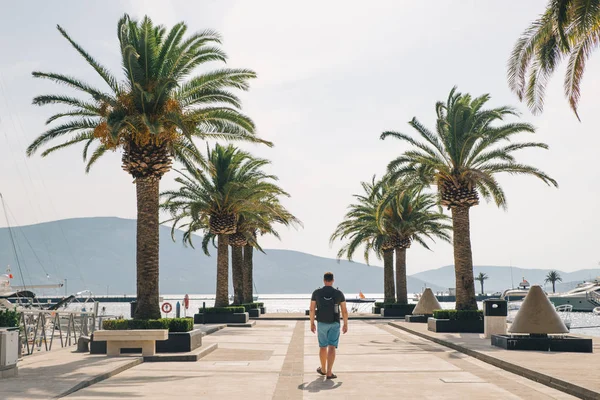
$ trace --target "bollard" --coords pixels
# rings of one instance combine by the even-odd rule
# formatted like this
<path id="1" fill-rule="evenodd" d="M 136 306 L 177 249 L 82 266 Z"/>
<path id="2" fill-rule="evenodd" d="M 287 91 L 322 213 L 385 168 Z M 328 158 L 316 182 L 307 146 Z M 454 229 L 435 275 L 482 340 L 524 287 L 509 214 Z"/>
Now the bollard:
<path id="1" fill-rule="evenodd" d="M 205 317 L 206 309 L 205 302 L 203 302 L 203 308 L 202 319 L 202 323 L 205 324 Z"/>
<path id="2" fill-rule="evenodd" d="M 180 303 L 181 302 L 177 301 L 176 306 L 176 318 L 180 318 L 180 307 L 181 309 Z"/>

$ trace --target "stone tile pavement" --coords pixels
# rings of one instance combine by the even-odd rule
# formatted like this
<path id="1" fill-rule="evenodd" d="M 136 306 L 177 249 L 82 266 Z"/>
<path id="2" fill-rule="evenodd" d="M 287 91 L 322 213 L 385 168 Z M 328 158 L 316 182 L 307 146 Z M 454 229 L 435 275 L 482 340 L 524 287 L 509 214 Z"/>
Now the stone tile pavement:
<path id="1" fill-rule="evenodd" d="M 319 364 L 316 335 L 310 332 L 308 323 L 304 321 L 259 321 L 254 328 L 227 328 L 204 338 L 204 343 L 219 343 L 217 350 L 195 363 L 144 363 L 70 395 L 68 399 L 94 399 L 127 398 L 162 399 L 170 398 L 189 399 L 379 399 L 573 399 L 571 396 L 481 362 L 456 351 L 391 327 L 382 322 L 351 321 L 349 334 L 342 336 L 334 371 L 340 377 L 336 380 L 326 380 L 315 372 Z"/>

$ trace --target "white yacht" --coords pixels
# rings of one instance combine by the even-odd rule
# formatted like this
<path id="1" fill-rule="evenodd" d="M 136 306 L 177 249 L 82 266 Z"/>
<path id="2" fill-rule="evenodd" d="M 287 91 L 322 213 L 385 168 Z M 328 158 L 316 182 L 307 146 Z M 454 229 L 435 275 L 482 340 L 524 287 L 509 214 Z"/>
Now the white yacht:
<path id="1" fill-rule="evenodd" d="M 504 291 L 500 297 L 501 299 L 509 301 L 518 301 L 523 300 L 528 293 L 530 285 L 528 281 L 523 277 L 522 281 L 516 289 L 508 289 Z"/>
<path id="2" fill-rule="evenodd" d="M 581 283 L 574 289 L 564 293 L 549 294 L 548 297 L 555 306 L 568 305 L 573 305 L 573 311 L 583 311 L 592 312 L 595 308 L 600 306 L 600 276 L 592 281 Z"/>

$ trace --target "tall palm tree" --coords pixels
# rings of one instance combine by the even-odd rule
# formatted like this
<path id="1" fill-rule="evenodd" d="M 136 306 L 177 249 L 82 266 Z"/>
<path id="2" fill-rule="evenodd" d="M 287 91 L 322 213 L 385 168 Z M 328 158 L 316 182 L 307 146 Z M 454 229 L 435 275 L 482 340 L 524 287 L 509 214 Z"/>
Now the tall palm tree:
<path id="1" fill-rule="evenodd" d="M 382 227 L 388 225 L 378 221 L 378 209 L 384 195 L 385 186 L 380 184 L 373 177 L 371 182 L 361 182 L 364 194 L 360 195 L 354 195 L 358 203 L 351 204 L 342 222 L 337 227 L 330 239 L 331 244 L 337 239 L 347 241 L 338 252 L 337 258 L 347 257 L 348 260 L 352 260 L 354 254 L 359 247 L 364 246 L 363 256 L 368 265 L 370 252 L 373 251 L 378 259 L 383 258 L 384 266 L 384 302 L 393 303 L 395 299 L 394 266 L 393 267 L 394 246 L 392 242 L 392 233 L 383 231 Z"/>
<path id="2" fill-rule="evenodd" d="M 58 30 L 97 73 L 106 85 L 106 89 L 96 88 L 76 78 L 58 73 L 33 72 L 34 77 L 48 79 L 78 91 L 82 97 L 54 94 L 37 96 L 32 102 L 37 105 L 60 104 L 67 108 L 47 119 L 47 125 L 59 120 L 66 122 L 55 125 L 36 138 L 26 150 L 29 156 L 57 139 L 66 138 L 63 142 L 46 148 L 42 156 L 75 144 L 83 144 L 83 159 L 87 161 L 86 172 L 108 151 L 122 150 L 122 168 L 133 176 L 137 195 L 137 236 L 136 255 L 137 277 L 137 305 L 135 317 L 144 319 L 160 317 L 159 302 L 159 180 L 170 170 L 174 158 L 188 167 L 192 162 L 203 163 L 202 159 L 193 142 L 192 138 L 239 140 L 262 142 L 256 137 L 254 123 L 239 111 L 242 102 L 230 89 L 248 90 L 248 80 L 255 78 L 255 72 L 243 69 L 220 69 L 192 75 L 197 68 L 210 61 L 225 62 L 226 56 L 218 46 L 220 38 L 216 32 L 205 31 L 185 36 L 187 26 L 180 22 L 168 31 L 162 26 L 155 26 L 148 16 L 139 22 L 125 15 L 119 21 L 117 30 L 124 76 L 120 80 L 90 55 L 58 25 Z"/>
<path id="3" fill-rule="evenodd" d="M 534 127 L 530 124 L 516 122 L 493 126 L 508 116 L 519 115 L 512 107 L 483 108 L 490 98 L 488 94 L 475 98 L 458 92 L 453 87 L 446 102 L 437 102 L 436 107 L 436 130 L 432 132 L 414 118 L 409 123 L 423 140 L 418 140 L 407 134 L 389 131 L 382 134 L 380 138 L 394 137 L 413 146 L 388 164 L 388 173 L 392 181 L 401 179 L 408 185 L 419 187 L 437 186 L 440 204 L 450 209 L 452 214 L 456 291 L 456 308 L 460 310 L 477 309 L 475 294 L 470 233 L 469 209 L 479 203 L 479 193 L 486 199 L 493 199 L 497 206 L 506 208 L 505 194 L 496 179 L 497 173 L 522 174 L 535 176 L 547 184 L 557 186 L 557 182 L 543 172 L 531 166 L 518 163 L 513 156 L 514 151 L 529 148 L 547 148 L 546 144 L 533 142 L 509 143 L 514 135 L 523 132 L 534 133 Z"/>
<path id="4" fill-rule="evenodd" d="M 475 280 L 479 281 L 481 286 L 481 293 L 483 296 L 484 292 L 484 281 L 490 278 L 487 275 L 487 274 L 480 272 L 476 278 L 475 276 Z"/>
<path id="5" fill-rule="evenodd" d="M 162 192 L 165 200 L 162 206 L 170 213 L 173 230 L 179 228 L 184 229 L 184 241 L 192 245 L 192 233 L 201 230 L 207 230 L 218 238 L 217 253 L 217 277 L 215 306 L 220 307 L 229 305 L 228 292 L 229 266 L 228 249 L 231 236 L 236 233 L 240 215 L 256 208 L 258 203 L 270 195 L 286 193 L 271 181 L 277 178 L 264 172 L 260 169 L 270 161 L 254 157 L 230 145 L 226 147 L 217 144 L 213 150 L 208 150 L 207 160 L 196 168 L 188 168 L 186 172 L 181 172 L 176 182 L 180 184 L 179 189 Z"/>
<path id="6" fill-rule="evenodd" d="M 568 59 L 563 85 L 566 96 L 572 109 L 578 118 L 577 108 L 580 98 L 580 88 L 587 61 L 600 42 L 600 3 L 596 0 L 550 0 L 544 13 L 525 30 L 515 45 L 509 61 L 508 78 L 510 87 L 521 100 L 525 100 L 534 114 L 542 113 L 546 84 L 564 57 Z"/>
<path id="7" fill-rule="evenodd" d="M 555 286 L 556 282 L 562 282 L 562 278 L 559 273 L 559 272 L 555 270 L 551 270 L 547 275 L 544 282 L 546 283 L 550 282 L 552 284 L 553 292 L 554 294 L 555 292 Z"/>
<path id="8" fill-rule="evenodd" d="M 395 250 L 396 264 L 396 302 L 402 304 L 408 304 L 406 262 L 406 253 L 412 242 L 416 242 L 430 250 L 425 240 L 439 238 L 450 243 L 450 234 L 451 226 L 447 224 L 449 218 L 441 212 L 436 205 L 436 200 L 434 195 L 421 192 L 418 188 L 407 188 L 400 184 L 393 187 L 389 187 L 378 208 L 378 223 L 387 225 L 383 229 L 393 232 L 392 241 Z M 383 180 L 382 184 L 390 185 Z"/>
<path id="9" fill-rule="evenodd" d="M 269 234 L 279 238 L 279 234 L 275 228 L 274 224 L 279 224 L 285 226 L 293 226 L 302 225 L 301 221 L 288 211 L 280 202 L 281 193 L 276 195 L 268 197 L 259 202 L 259 206 L 254 208 L 251 212 L 247 212 L 242 215 L 244 219 L 243 223 L 238 226 L 240 231 L 246 238 L 246 242 L 243 248 L 242 271 L 241 285 L 242 289 L 242 298 L 244 303 L 253 303 L 253 252 L 255 247 L 262 252 L 263 251 L 258 242 L 258 237 Z"/>

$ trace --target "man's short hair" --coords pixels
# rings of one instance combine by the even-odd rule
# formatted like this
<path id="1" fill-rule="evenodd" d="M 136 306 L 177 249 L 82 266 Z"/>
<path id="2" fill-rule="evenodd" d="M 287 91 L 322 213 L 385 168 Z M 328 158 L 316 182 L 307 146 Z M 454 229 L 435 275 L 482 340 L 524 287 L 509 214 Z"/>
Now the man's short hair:
<path id="1" fill-rule="evenodd" d="M 334 276 L 332 272 L 326 272 L 324 275 L 324 281 L 327 282 L 332 282 L 334 280 Z"/>

